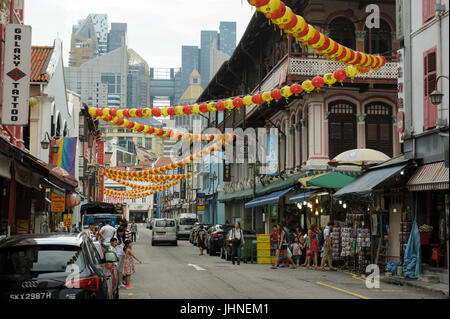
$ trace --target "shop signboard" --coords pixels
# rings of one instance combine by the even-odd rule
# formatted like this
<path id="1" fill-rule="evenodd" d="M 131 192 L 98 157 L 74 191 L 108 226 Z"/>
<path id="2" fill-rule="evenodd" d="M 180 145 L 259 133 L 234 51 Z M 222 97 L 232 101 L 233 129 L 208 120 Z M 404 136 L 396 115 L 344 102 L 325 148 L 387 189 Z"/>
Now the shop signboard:
<path id="1" fill-rule="evenodd" d="M 1 123 L 4 125 L 17 126 L 27 126 L 29 122 L 29 93 L 31 61 L 31 26 L 20 25 L 16 24 L 7 24 L 5 30 L 5 35 L 3 75 L 3 95 Z"/>
<path id="2" fill-rule="evenodd" d="M 52 191 L 51 196 L 51 211 L 52 213 L 63 212 L 65 211 L 65 197 L 64 193 L 62 196 L 61 194 L 56 192 L 57 191 Z"/>
<path id="3" fill-rule="evenodd" d="M 100 140 L 97 144 L 97 163 L 102 166 L 103 166 L 104 162 L 104 141 Z M 98 196 L 98 200 L 102 202 L 104 198 L 104 175 L 102 174 L 98 174 L 99 183 Z"/>
<path id="4" fill-rule="evenodd" d="M 205 210 L 206 198 L 206 194 L 204 193 L 198 193 L 197 196 L 197 210 L 199 211 L 203 211 Z"/>
<path id="5" fill-rule="evenodd" d="M 397 106 L 398 110 L 397 121 L 397 128 L 399 140 L 400 143 L 403 143 L 404 139 L 405 124 L 404 121 L 404 104 L 405 94 L 404 87 L 405 83 L 404 74 L 404 49 L 400 49 L 397 51 L 398 65 L 398 76 L 397 85 L 398 91 Z"/>
<path id="6" fill-rule="evenodd" d="M 184 180 L 181 180 L 180 185 L 180 199 L 186 199 L 186 180 L 182 179 Z"/>
<path id="7" fill-rule="evenodd" d="M 223 170 L 223 182 L 231 182 L 231 164 L 228 162 L 224 161 Z"/>
<path id="8" fill-rule="evenodd" d="M 269 206 L 269 218 L 272 219 L 277 219 L 278 217 L 278 210 L 279 208 L 278 204 L 272 204 L 270 205 Z"/>
<path id="9" fill-rule="evenodd" d="M 260 168 L 260 174 L 269 175 L 277 175 L 278 173 L 278 134 L 274 134 L 275 130 L 271 130 L 271 134 L 267 136 L 266 160 L 267 161 L 265 165 Z"/>

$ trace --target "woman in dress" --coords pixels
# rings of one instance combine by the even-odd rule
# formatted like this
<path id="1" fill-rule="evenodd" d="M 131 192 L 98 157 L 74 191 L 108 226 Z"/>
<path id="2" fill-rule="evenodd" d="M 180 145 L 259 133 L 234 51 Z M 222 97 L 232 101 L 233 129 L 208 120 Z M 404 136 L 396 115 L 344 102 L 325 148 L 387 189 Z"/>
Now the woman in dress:
<path id="1" fill-rule="evenodd" d="M 279 239 L 278 248 L 276 254 L 276 260 L 275 264 L 270 268 L 274 269 L 277 269 L 280 259 L 280 255 L 282 251 L 283 253 L 292 265 L 290 269 L 294 269 L 297 268 L 291 257 L 288 253 L 288 246 L 285 229 L 283 229 L 285 225 L 281 226 L 283 225 L 278 224 L 277 226 L 279 233 Z"/>
<path id="2" fill-rule="evenodd" d="M 124 263 L 123 270 L 123 274 L 125 278 L 126 284 L 125 289 L 130 289 L 134 288 L 130 285 L 130 281 L 131 275 L 135 273 L 135 269 L 134 265 L 133 258 L 137 260 L 140 264 L 141 263 L 143 262 L 137 258 L 132 251 L 132 244 L 131 242 L 127 240 L 124 245 L 125 258 Z"/>
<path id="3" fill-rule="evenodd" d="M 315 224 L 311 224 L 309 229 L 308 234 L 310 245 L 311 254 L 313 257 L 313 265 L 315 270 L 319 270 L 318 261 L 318 255 L 320 247 L 319 246 L 319 235 L 320 231 Z M 310 268 L 308 263 L 308 265 L 307 264 L 309 270 Z"/>

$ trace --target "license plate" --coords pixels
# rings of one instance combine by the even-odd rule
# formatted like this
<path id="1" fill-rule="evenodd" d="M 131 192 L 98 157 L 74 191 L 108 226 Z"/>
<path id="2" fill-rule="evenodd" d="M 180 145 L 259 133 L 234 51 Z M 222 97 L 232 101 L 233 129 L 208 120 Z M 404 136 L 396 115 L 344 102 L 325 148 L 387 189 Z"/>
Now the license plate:
<path id="1" fill-rule="evenodd" d="M 159 235 L 157 236 L 163 236 L 166 234 L 164 233 L 159 232 L 155 234 Z"/>
<path id="2" fill-rule="evenodd" d="M 35 300 L 50 299 L 52 295 L 51 292 L 40 292 L 35 293 L 24 293 L 14 294 L 10 294 L 10 299 L 15 300 Z"/>

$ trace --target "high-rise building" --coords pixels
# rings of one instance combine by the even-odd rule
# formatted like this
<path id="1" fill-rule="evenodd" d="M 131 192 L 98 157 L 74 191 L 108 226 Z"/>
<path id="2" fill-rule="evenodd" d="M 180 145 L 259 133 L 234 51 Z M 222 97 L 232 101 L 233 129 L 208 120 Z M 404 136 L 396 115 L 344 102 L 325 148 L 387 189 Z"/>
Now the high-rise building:
<path id="1" fill-rule="evenodd" d="M 88 14 L 91 19 L 94 26 L 95 31 L 98 43 L 98 55 L 102 55 L 107 53 L 108 33 L 108 19 L 107 14 Z"/>
<path id="2" fill-rule="evenodd" d="M 66 81 L 67 88 L 81 95 L 81 100 L 90 106 L 103 107 L 122 107 L 126 106 L 127 100 L 128 55 L 128 51 L 126 47 L 122 48 L 96 58 L 85 63 L 78 67 L 65 67 Z"/>
<path id="3" fill-rule="evenodd" d="M 190 75 L 194 69 L 199 69 L 200 53 L 198 46 L 182 46 L 182 66 L 181 71 L 182 75 L 181 84 L 181 88 L 183 92 L 189 87 L 190 81 Z"/>
<path id="4" fill-rule="evenodd" d="M 150 80 L 149 67 L 146 61 L 133 50 L 129 48 L 128 53 L 128 68 L 127 91 L 127 107 L 129 108 L 150 107 Z"/>
<path id="5" fill-rule="evenodd" d="M 228 60 L 231 56 L 222 51 L 218 49 L 216 44 L 214 43 L 213 43 L 210 49 L 210 69 L 209 78 L 212 79 L 216 73 L 220 68 L 224 62 Z"/>
<path id="6" fill-rule="evenodd" d="M 108 35 L 107 44 L 107 51 L 110 52 L 119 48 L 125 45 L 126 47 L 127 43 L 127 24 L 125 23 L 111 23 L 111 29 Z"/>
<path id="7" fill-rule="evenodd" d="M 233 54 L 234 50 L 236 47 L 236 22 L 220 22 L 219 30 L 219 34 L 218 49 L 229 56 Z"/>
<path id="8" fill-rule="evenodd" d="M 69 66 L 77 67 L 99 55 L 99 43 L 96 32 L 94 24 L 91 17 L 89 16 L 85 19 L 79 21 L 77 25 L 74 25 L 72 29 L 73 31 L 71 38 L 71 47 L 69 61 Z"/>
<path id="9" fill-rule="evenodd" d="M 201 31 L 201 40 L 200 57 L 200 61 L 199 70 L 201 75 L 202 81 L 202 87 L 205 89 L 210 80 L 210 54 L 211 46 L 216 45 L 217 47 L 218 35 L 218 31 Z"/>

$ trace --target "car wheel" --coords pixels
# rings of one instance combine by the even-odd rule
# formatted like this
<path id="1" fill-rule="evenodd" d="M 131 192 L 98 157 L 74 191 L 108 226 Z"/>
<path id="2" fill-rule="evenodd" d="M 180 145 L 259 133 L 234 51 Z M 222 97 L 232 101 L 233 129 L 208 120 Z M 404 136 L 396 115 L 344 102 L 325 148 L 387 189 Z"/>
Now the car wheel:
<path id="1" fill-rule="evenodd" d="M 176 240 L 173 244 L 173 246 L 178 246 L 178 244 Z"/>

